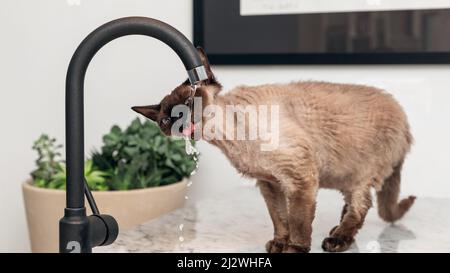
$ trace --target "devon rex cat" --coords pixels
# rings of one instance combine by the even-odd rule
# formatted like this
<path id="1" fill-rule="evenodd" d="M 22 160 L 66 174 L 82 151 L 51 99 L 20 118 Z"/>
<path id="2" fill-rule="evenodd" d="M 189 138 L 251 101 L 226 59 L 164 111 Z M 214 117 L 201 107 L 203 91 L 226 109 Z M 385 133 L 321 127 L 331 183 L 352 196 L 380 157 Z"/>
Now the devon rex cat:
<path id="1" fill-rule="evenodd" d="M 310 252 L 312 224 L 314 218 L 317 192 L 319 188 L 337 189 L 343 194 L 345 202 L 339 225 L 331 230 L 328 237 L 323 240 L 322 247 L 325 251 L 336 252 L 347 250 L 352 243 L 356 234 L 363 224 L 366 214 L 372 205 L 370 189 L 374 188 L 377 192 L 378 212 L 381 218 L 389 222 L 397 221 L 407 212 L 414 202 L 414 195 L 398 202 L 402 164 L 413 142 L 406 116 L 401 107 L 390 95 L 378 89 L 367 86 L 318 82 L 303 82 L 265 85 L 253 87 L 241 86 L 223 95 L 218 94 L 222 88 L 213 75 L 205 53 L 199 48 L 209 79 L 201 83 L 194 90 L 187 81 L 176 88 L 157 105 L 133 107 L 135 111 L 158 123 L 165 134 L 171 135 L 171 126 L 182 117 L 171 114 L 173 106 L 182 104 L 191 107 L 195 98 L 201 98 L 203 108 L 214 105 L 223 110 L 228 105 L 279 105 L 279 147 L 270 151 L 260 151 L 261 140 L 209 139 L 207 141 L 220 148 L 238 170 L 246 176 L 256 178 L 274 225 L 274 238 L 266 243 L 266 248 L 269 253 L 286 252 Z M 211 115 L 196 116 L 193 112 L 188 125 L 183 132 L 193 137 L 196 129 L 203 130 L 206 122 L 211 121 Z M 236 128 L 219 129 L 219 135 Z M 255 126 L 248 122 L 245 129 L 250 129 Z M 199 127 L 200 120 L 203 125 Z"/>

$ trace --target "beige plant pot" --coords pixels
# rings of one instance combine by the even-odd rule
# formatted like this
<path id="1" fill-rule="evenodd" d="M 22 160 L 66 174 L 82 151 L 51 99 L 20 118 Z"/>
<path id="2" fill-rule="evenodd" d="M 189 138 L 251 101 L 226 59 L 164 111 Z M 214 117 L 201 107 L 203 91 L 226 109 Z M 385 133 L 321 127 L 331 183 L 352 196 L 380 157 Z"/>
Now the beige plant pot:
<path id="1" fill-rule="evenodd" d="M 97 204 L 101 213 L 112 215 L 118 222 L 121 231 L 134 228 L 138 225 L 183 206 L 185 200 L 187 185 L 187 181 L 185 180 L 177 183 L 165 186 L 137 190 L 123 191 L 93 192 Z M 62 218 L 65 205 L 65 191 L 39 188 L 32 185 L 30 180 L 22 184 L 22 188 L 32 252 L 58 252 L 59 220 Z M 87 215 L 91 214 L 89 207 Z"/>

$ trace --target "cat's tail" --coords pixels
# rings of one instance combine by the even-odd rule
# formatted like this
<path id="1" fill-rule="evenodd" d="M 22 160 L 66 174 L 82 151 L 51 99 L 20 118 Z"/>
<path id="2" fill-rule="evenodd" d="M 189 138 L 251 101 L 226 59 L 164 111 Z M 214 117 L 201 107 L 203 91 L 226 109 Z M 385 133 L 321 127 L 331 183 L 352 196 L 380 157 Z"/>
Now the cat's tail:
<path id="1" fill-rule="evenodd" d="M 391 176 L 385 179 L 383 186 L 381 190 L 377 192 L 377 196 L 378 210 L 379 216 L 384 220 L 388 222 L 394 222 L 400 219 L 410 208 L 413 204 L 416 198 L 415 196 L 410 196 L 398 202 L 399 193 L 400 191 L 401 171 L 403 162 L 402 162 L 395 167 Z"/>

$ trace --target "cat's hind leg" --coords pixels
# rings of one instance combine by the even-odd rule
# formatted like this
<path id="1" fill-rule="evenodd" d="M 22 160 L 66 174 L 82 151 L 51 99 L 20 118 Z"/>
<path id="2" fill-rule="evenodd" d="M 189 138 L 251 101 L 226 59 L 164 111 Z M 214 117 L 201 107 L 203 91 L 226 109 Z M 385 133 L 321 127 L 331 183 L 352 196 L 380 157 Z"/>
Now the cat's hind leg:
<path id="1" fill-rule="evenodd" d="M 284 248 L 287 242 L 289 237 L 289 233 L 287 217 L 286 199 L 279 185 L 275 183 L 264 181 L 258 180 L 258 185 L 266 203 L 269 213 L 273 223 L 274 229 L 274 238 L 266 243 L 266 251 L 269 253 L 280 253 Z"/>
<path id="2" fill-rule="evenodd" d="M 324 239 L 322 246 L 323 250 L 330 252 L 341 252 L 346 250 L 350 247 L 354 240 L 354 238 L 358 231 L 362 226 L 368 211 L 372 205 L 370 186 L 362 186 L 358 189 L 351 189 L 353 190 L 345 193 L 346 209 L 340 224 L 330 232 L 330 237 Z"/>
<path id="3" fill-rule="evenodd" d="M 341 212 L 340 223 L 341 223 L 346 213 L 347 213 L 348 207 L 347 200 L 345 204 L 343 207 Z M 336 226 L 330 230 L 329 234 L 331 237 L 331 234 L 339 227 L 337 226 Z"/>

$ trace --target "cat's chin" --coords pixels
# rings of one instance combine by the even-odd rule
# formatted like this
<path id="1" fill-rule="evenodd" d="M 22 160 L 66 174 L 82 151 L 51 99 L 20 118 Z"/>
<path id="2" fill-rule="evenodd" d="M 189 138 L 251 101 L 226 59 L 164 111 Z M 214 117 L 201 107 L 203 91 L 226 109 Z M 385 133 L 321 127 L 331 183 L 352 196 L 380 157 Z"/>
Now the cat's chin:
<path id="1" fill-rule="evenodd" d="M 183 127 L 182 135 L 185 136 L 191 136 L 195 133 L 196 129 L 196 128 L 198 124 L 194 123 L 195 122 L 190 122 L 184 129 Z"/>
<path id="2" fill-rule="evenodd" d="M 200 123 L 196 122 L 197 123 L 192 122 L 190 126 L 188 128 L 188 134 L 184 136 L 189 136 L 190 139 L 196 141 L 201 140 L 201 134 L 196 134 L 197 131 L 201 130 L 200 125 Z"/>

